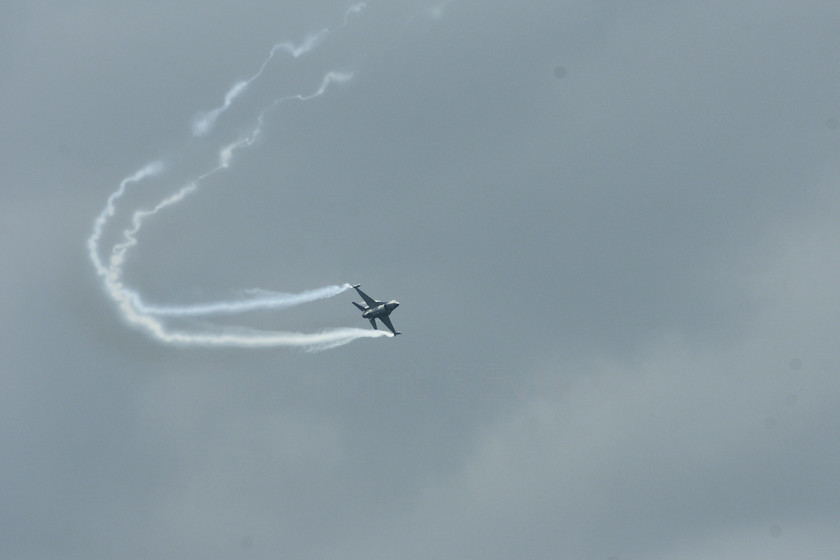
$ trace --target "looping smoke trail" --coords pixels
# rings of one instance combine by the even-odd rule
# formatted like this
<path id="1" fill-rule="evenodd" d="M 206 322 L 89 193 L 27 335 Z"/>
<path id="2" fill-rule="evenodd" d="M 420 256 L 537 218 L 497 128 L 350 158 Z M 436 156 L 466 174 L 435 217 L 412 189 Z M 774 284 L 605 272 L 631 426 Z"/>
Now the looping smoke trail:
<path id="1" fill-rule="evenodd" d="M 115 203 L 124 193 L 129 184 L 140 181 L 147 177 L 155 175 L 159 173 L 163 170 L 163 163 L 159 161 L 155 161 L 148 164 L 123 180 L 116 191 L 110 195 L 104 208 L 95 221 L 93 232 L 87 243 L 89 254 L 98 275 L 105 277 L 108 272 L 102 263 L 98 253 L 98 244 L 101 237 L 102 231 L 107 222 L 115 213 Z"/>
<path id="2" fill-rule="evenodd" d="M 235 83 L 226 94 L 222 105 L 209 111 L 201 112 L 194 118 L 192 125 L 193 135 L 197 137 L 204 136 L 212 130 L 218 117 L 228 109 L 236 98 L 240 96 L 248 87 L 262 75 L 271 60 L 278 51 L 284 51 L 293 57 L 297 58 L 309 52 L 330 34 L 339 31 L 348 25 L 350 16 L 360 13 L 367 5 L 363 2 L 352 6 L 346 11 L 342 25 L 334 31 L 325 28 L 318 32 L 307 36 L 300 45 L 289 41 L 275 44 L 271 49 L 267 57 L 255 74 L 246 80 Z"/>
<path id="3" fill-rule="evenodd" d="M 147 219 L 168 208 L 174 207 L 199 189 L 205 179 L 228 168 L 236 151 L 251 146 L 260 133 L 266 114 L 278 105 L 291 100 L 307 101 L 323 95 L 331 83 L 347 82 L 353 75 L 333 71 L 326 73 L 315 93 L 290 95 L 278 98 L 258 115 L 256 125 L 251 132 L 221 149 L 217 166 L 197 177 L 150 208 L 133 211 L 129 227 L 122 232 L 122 239 L 112 247 L 107 267 L 100 257 L 99 246 L 104 228 L 115 213 L 116 202 L 123 196 L 129 185 L 161 173 L 165 167 L 161 161 L 153 161 L 122 180 L 117 190 L 110 195 L 104 208 L 94 222 L 93 231 L 87 242 L 88 254 L 98 276 L 102 278 L 106 292 L 115 302 L 124 320 L 145 330 L 156 339 L 166 344 L 248 348 L 281 346 L 300 347 L 313 351 L 333 348 L 360 338 L 373 338 L 392 335 L 383 331 L 352 328 L 336 328 L 317 333 L 273 332 L 230 326 L 208 325 L 199 330 L 172 330 L 159 317 L 183 318 L 217 314 L 231 314 L 263 309 L 279 309 L 335 296 L 350 288 L 349 284 L 335 285 L 295 294 L 256 290 L 249 291 L 247 297 L 229 301 L 210 302 L 188 305 L 149 305 L 144 303 L 139 293 L 126 286 L 123 281 L 123 268 L 129 251 L 138 244 L 137 236 Z M 246 82 L 238 82 L 225 97 L 225 104 L 219 109 L 206 114 L 211 116 L 206 132 L 212 127 L 212 121 L 236 100 L 249 84 L 259 76 L 275 51 L 282 48 L 297 56 L 311 50 L 329 29 L 308 38 L 300 47 L 285 43 L 276 45 L 258 73 Z M 356 4 L 345 13 L 344 27 L 351 14 L 360 12 L 365 4 Z"/>

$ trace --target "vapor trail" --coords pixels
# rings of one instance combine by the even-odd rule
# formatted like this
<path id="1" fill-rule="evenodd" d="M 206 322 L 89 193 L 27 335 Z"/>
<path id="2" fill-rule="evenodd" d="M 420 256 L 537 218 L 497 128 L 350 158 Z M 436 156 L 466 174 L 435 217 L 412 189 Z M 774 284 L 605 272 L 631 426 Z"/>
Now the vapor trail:
<path id="1" fill-rule="evenodd" d="M 158 338 L 173 345 L 221 347 L 258 348 L 286 346 L 284 347 L 303 347 L 310 351 L 321 351 L 344 345 L 360 338 L 373 338 L 393 336 L 382 331 L 354 328 L 342 328 L 327 330 L 317 333 L 305 333 L 274 331 L 264 331 L 240 328 L 229 328 L 217 333 L 209 332 L 197 333 L 178 331 L 168 331 L 164 329 L 158 332 Z"/>
<path id="2" fill-rule="evenodd" d="M 223 148 L 219 153 L 219 165 L 199 176 L 193 181 L 162 200 L 151 210 L 136 210 L 131 219 L 132 227 L 123 231 L 123 241 L 113 247 L 109 267 L 105 269 L 98 255 L 97 247 L 102 228 L 114 211 L 114 201 L 122 195 L 128 183 L 135 182 L 162 170 L 162 164 L 156 162 L 148 165 L 122 181 L 117 191 L 109 197 L 106 207 L 95 222 L 94 233 L 88 241 L 89 253 L 97 271 L 108 278 L 117 278 L 121 277 L 125 255 L 129 249 L 137 244 L 136 235 L 140 230 L 145 219 L 156 214 L 162 210 L 178 203 L 197 190 L 203 180 L 229 167 L 235 150 L 251 146 L 260 132 L 266 113 L 279 104 L 293 100 L 307 101 L 323 95 L 330 83 L 347 81 L 351 78 L 350 74 L 331 71 L 324 76 L 318 89 L 312 95 L 297 94 L 283 97 L 276 100 L 257 117 L 257 124 L 249 134 Z"/>
<path id="3" fill-rule="evenodd" d="M 265 117 L 271 111 L 277 106 L 283 103 L 294 100 L 303 101 L 307 101 L 323 95 L 331 83 L 342 83 L 352 79 L 352 74 L 334 71 L 330 71 L 323 78 L 318 89 L 313 93 L 307 95 L 301 94 L 289 95 L 275 99 L 267 108 L 263 110 L 257 118 L 257 124 L 251 132 L 223 148 L 219 153 L 219 166 L 204 176 L 207 176 L 229 166 L 234 152 L 239 149 L 251 146 L 261 132 Z"/>
<path id="4" fill-rule="evenodd" d="M 273 45 L 268 55 L 256 73 L 246 80 L 235 83 L 226 94 L 222 105 L 211 110 L 199 113 L 194 119 L 192 125 L 192 134 L 197 137 L 204 136 L 212 130 L 218 117 L 228 109 L 236 98 L 240 96 L 248 87 L 262 75 L 269 63 L 277 52 L 284 51 L 293 57 L 297 58 L 309 52 L 324 40 L 326 36 L 342 29 L 348 25 L 350 16 L 360 13 L 367 5 L 363 2 L 352 6 L 345 12 L 343 24 L 334 31 L 325 28 L 318 32 L 309 35 L 299 44 L 287 41 Z"/>
<path id="5" fill-rule="evenodd" d="M 122 180 L 117 190 L 109 196 L 105 207 L 94 222 L 94 227 L 93 232 L 88 240 L 87 244 L 89 256 L 98 274 L 103 277 L 107 275 L 107 270 L 102 263 L 98 253 L 98 244 L 102 234 L 102 231 L 107 222 L 115 214 L 115 203 L 124 193 L 129 184 L 140 181 L 147 177 L 155 175 L 159 173 L 163 170 L 163 163 L 159 161 L 155 161 L 148 164 L 131 175 Z"/>
<path id="6" fill-rule="evenodd" d="M 162 321 L 152 315 L 143 313 L 134 306 L 134 299 L 138 297 L 137 293 L 125 286 L 118 277 L 109 275 L 105 283 L 106 290 L 117 303 L 122 316 L 129 324 L 142 328 L 160 342 L 180 346 L 233 347 L 246 348 L 273 347 L 302 347 L 309 351 L 319 351 L 337 347 L 361 338 L 373 338 L 391 335 L 382 331 L 352 328 L 341 328 L 326 330 L 319 333 L 306 333 L 275 331 L 265 331 L 227 326 L 211 326 L 201 332 L 168 329 Z"/>
<path id="7" fill-rule="evenodd" d="M 247 299 L 203 303 L 190 305 L 172 306 L 163 306 L 147 305 L 143 303 L 139 295 L 134 297 L 133 305 L 141 313 L 151 315 L 181 317 L 188 317 L 205 315 L 234 314 L 258 310 L 281 309 L 336 296 L 350 288 L 350 284 L 344 284 L 325 287 L 294 294 L 261 290 L 254 290 L 255 295 Z"/>
<path id="8" fill-rule="evenodd" d="M 180 202 L 198 189 L 203 180 L 229 167 L 235 151 L 251 146 L 260 133 L 266 114 L 279 104 L 292 100 L 307 101 L 323 95 L 331 83 L 345 82 L 352 78 L 352 74 L 330 71 L 325 75 L 316 91 L 310 94 L 297 94 L 278 98 L 257 117 L 257 123 L 251 132 L 223 148 L 219 153 L 219 165 L 201 175 L 161 201 L 153 209 L 135 211 L 132 218 L 132 227 L 123 231 L 124 241 L 113 247 L 109 273 L 121 273 L 125 252 L 137 243 L 135 236 L 140 229 L 144 220 L 164 209 Z M 123 194 L 126 185 L 162 170 L 162 164 L 152 163 L 124 180 L 117 192 L 111 195 L 105 209 L 100 216 L 107 214 L 108 217 L 113 215 L 113 201 Z M 89 247 L 95 248 L 99 238 L 95 231 L 101 230 L 98 219 L 94 234 L 89 241 Z M 103 268 L 94 249 L 95 267 L 98 262 L 97 270 Z M 102 220 L 102 226 L 106 222 L 106 218 Z"/>
<path id="9" fill-rule="evenodd" d="M 131 325 L 141 328 L 157 340 L 166 344 L 248 348 L 279 346 L 302 347 L 311 351 L 323 350 L 346 344 L 359 338 L 373 338 L 392 335 L 383 331 L 352 328 L 339 328 L 313 333 L 256 330 L 237 326 L 223 325 L 204 325 L 189 330 L 169 328 L 163 318 L 180 319 L 199 316 L 229 314 L 258 310 L 279 309 L 335 296 L 350 288 L 349 284 L 334 285 L 294 294 L 252 289 L 246 296 L 232 300 L 208 302 L 186 305 L 151 305 L 144 303 L 140 294 L 126 285 L 123 280 L 124 266 L 131 249 L 138 244 L 137 236 L 148 219 L 163 211 L 174 207 L 199 190 L 206 179 L 229 168 L 236 151 L 250 147 L 261 132 L 265 116 L 279 104 L 294 100 L 304 102 L 323 95 L 332 83 L 347 82 L 352 74 L 331 71 L 325 74 L 317 90 L 312 93 L 289 95 L 277 98 L 257 116 L 256 123 L 251 132 L 224 146 L 218 153 L 218 164 L 165 197 L 150 208 L 135 210 L 131 215 L 129 226 L 123 230 L 120 241 L 111 247 L 107 265 L 100 255 L 100 244 L 103 232 L 115 214 L 115 205 L 130 185 L 144 180 L 162 172 L 165 165 L 160 161 L 152 162 L 123 179 L 116 190 L 109 196 L 104 208 L 94 222 L 93 230 L 87 241 L 88 255 L 98 276 L 102 278 L 106 293 L 114 300 L 123 319 Z M 326 30 L 309 37 L 300 45 L 282 43 L 275 46 L 257 74 L 245 82 L 239 82 L 227 93 L 224 106 L 204 114 L 203 133 L 209 132 L 215 119 L 247 88 L 248 84 L 259 77 L 276 51 L 283 49 L 297 57 L 311 49 L 330 31 Z M 356 4 L 345 13 L 344 27 L 351 15 L 360 11 L 365 4 Z"/>

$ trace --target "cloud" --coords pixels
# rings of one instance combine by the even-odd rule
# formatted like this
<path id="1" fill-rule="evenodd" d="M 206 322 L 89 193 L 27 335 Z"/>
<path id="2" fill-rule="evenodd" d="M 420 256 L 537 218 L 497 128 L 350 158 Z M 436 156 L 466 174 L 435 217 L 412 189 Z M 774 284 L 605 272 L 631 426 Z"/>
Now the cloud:
<path id="1" fill-rule="evenodd" d="M 816 558 L 840 549 L 840 541 L 831 529 L 837 522 L 836 498 L 840 492 L 833 466 L 840 457 L 831 439 L 840 427 L 840 386 L 834 342 L 840 334 L 840 297 L 833 284 L 838 272 L 832 244 L 840 229 L 830 215 L 840 202 L 833 177 L 822 182 L 823 197 L 809 205 L 808 213 L 773 231 L 756 253 L 766 256 L 760 265 L 750 260 L 731 271 L 732 289 L 743 289 L 760 302 L 755 319 L 726 343 L 668 334 L 648 344 L 630 363 L 599 359 L 573 365 L 548 367 L 525 382 L 527 396 L 517 407 L 480 429 L 468 453 L 453 476 L 433 482 L 420 493 L 415 507 L 370 547 L 360 547 L 356 552 L 382 559 L 407 548 L 411 559 L 447 554 L 465 557 L 545 556 L 551 554 L 624 558 L 718 557 L 725 558 L 781 558 L 795 550 Z"/>
<path id="2" fill-rule="evenodd" d="M 400 2 L 374 7 L 300 60 L 284 57 L 234 102 L 212 131 L 220 146 L 232 146 L 249 131 L 236 128 L 280 96 L 316 90 L 331 68 L 353 69 L 353 81 L 312 103 L 288 103 L 265 120 L 259 142 L 233 156 L 196 197 L 145 227 L 125 273 L 148 303 L 203 302 L 256 285 L 298 294 L 328 278 L 357 281 L 400 302 L 402 336 L 388 344 L 358 344 L 323 353 L 169 347 L 123 327 L 84 252 L 92 221 L 126 172 L 175 150 L 164 175 L 127 190 L 120 209 L 150 208 L 195 171 L 220 165 L 220 152 L 191 137 L 188 116 L 219 103 L 245 67 L 252 73 L 278 37 L 305 37 L 326 22 L 322 2 L 188 3 L 165 10 L 112 3 L 107 9 L 43 6 L 14 11 L 11 57 L 4 59 L 3 189 L 0 408 L 0 523 L 13 537 L 0 541 L 0 556 L 102 558 L 160 556 L 337 558 L 521 557 L 644 558 L 836 556 L 838 391 L 837 131 L 825 123 L 837 116 L 835 4 L 729 3 L 605 6 L 458 1 L 438 21 L 415 16 L 436 3 Z M 248 328 L 274 330 L 304 325 L 317 332 L 321 315 L 361 322 L 350 302 L 328 299 L 276 313 L 249 312 Z M 118 209 L 100 243 L 110 248 L 132 216 Z M 189 320 L 167 317 L 173 327 L 202 328 Z"/>

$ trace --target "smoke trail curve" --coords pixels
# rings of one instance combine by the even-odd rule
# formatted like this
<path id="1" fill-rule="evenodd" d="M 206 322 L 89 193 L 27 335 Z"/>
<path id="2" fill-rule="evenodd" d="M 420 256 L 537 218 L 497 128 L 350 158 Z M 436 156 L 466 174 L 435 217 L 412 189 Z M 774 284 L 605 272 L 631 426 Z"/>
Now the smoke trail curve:
<path id="1" fill-rule="evenodd" d="M 327 35 L 337 32 L 347 26 L 351 15 L 359 14 L 367 5 L 363 2 L 352 6 L 346 11 L 342 25 L 334 31 L 325 28 L 318 32 L 307 36 L 299 45 L 289 41 L 275 44 L 270 50 L 268 55 L 256 73 L 246 80 L 235 83 L 226 94 L 222 105 L 211 110 L 198 113 L 193 119 L 192 132 L 195 137 L 203 136 L 209 133 L 215 125 L 216 121 L 251 84 L 261 77 L 266 68 L 277 52 L 284 51 L 294 58 L 298 58 L 312 50 L 325 39 Z"/>
<path id="2" fill-rule="evenodd" d="M 197 191 L 205 179 L 228 168 L 236 151 L 251 146 L 260 132 L 266 114 L 280 104 L 292 100 L 304 102 L 323 95 L 331 84 L 347 82 L 352 74 L 331 71 L 326 74 L 314 93 L 290 95 L 278 98 L 260 113 L 251 132 L 221 149 L 218 156 L 218 165 L 166 196 L 151 208 L 135 210 L 131 216 L 130 226 L 123 230 L 121 241 L 112 246 L 107 267 L 100 255 L 100 244 L 104 230 L 114 216 L 117 202 L 122 198 L 129 186 L 162 173 L 164 169 L 164 161 L 153 161 L 123 179 L 116 190 L 108 198 L 106 204 L 94 222 L 93 230 L 87 241 L 88 255 L 98 276 L 103 280 L 105 291 L 116 304 L 122 318 L 128 323 L 144 330 L 160 342 L 180 346 L 230 347 L 249 348 L 286 346 L 304 348 L 311 351 L 323 350 L 346 344 L 360 338 L 373 338 L 392 335 L 383 331 L 352 328 L 336 328 L 314 333 L 257 330 L 238 326 L 205 325 L 199 330 L 172 329 L 163 321 L 163 316 L 176 319 L 210 315 L 226 315 L 257 310 L 279 309 L 336 296 L 350 288 L 349 284 L 334 285 L 293 294 L 264 290 L 251 290 L 246 297 L 225 301 L 216 301 L 185 305 L 151 305 L 144 303 L 140 294 L 126 285 L 123 280 L 123 267 L 130 250 L 138 244 L 137 236 L 146 220 L 164 210 L 175 206 Z M 209 132 L 215 119 L 237 100 L 249 85 L 260 76 L 276 51 L 285 50 L 296 57 L 308 52 L 330 31 L 326 29 L 309 37 L 300 46 L 282 42 L 274 46 L 257 74 L 245 82 L 238 82 L 229 90 L 221 107 L 204 114 L 207 119 L 202 131 Z M 345 12 L 344 27 L 351 15 L 360 11 L 365 4 L 357 4 Z"/>

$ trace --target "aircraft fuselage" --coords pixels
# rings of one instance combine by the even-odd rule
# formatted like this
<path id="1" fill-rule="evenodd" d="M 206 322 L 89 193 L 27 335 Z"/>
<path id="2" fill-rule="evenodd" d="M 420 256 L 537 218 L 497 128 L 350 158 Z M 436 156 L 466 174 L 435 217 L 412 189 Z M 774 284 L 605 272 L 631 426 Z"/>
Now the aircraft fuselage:
<path id="1" fill-rule="evenodd" d="M 374 306 L 369 308 L 364 311 L 362 316 L 367 319 L 390 315 L 391 312 L 399 306 L 399 302 L 392 300 L 391 301 Z"/>

